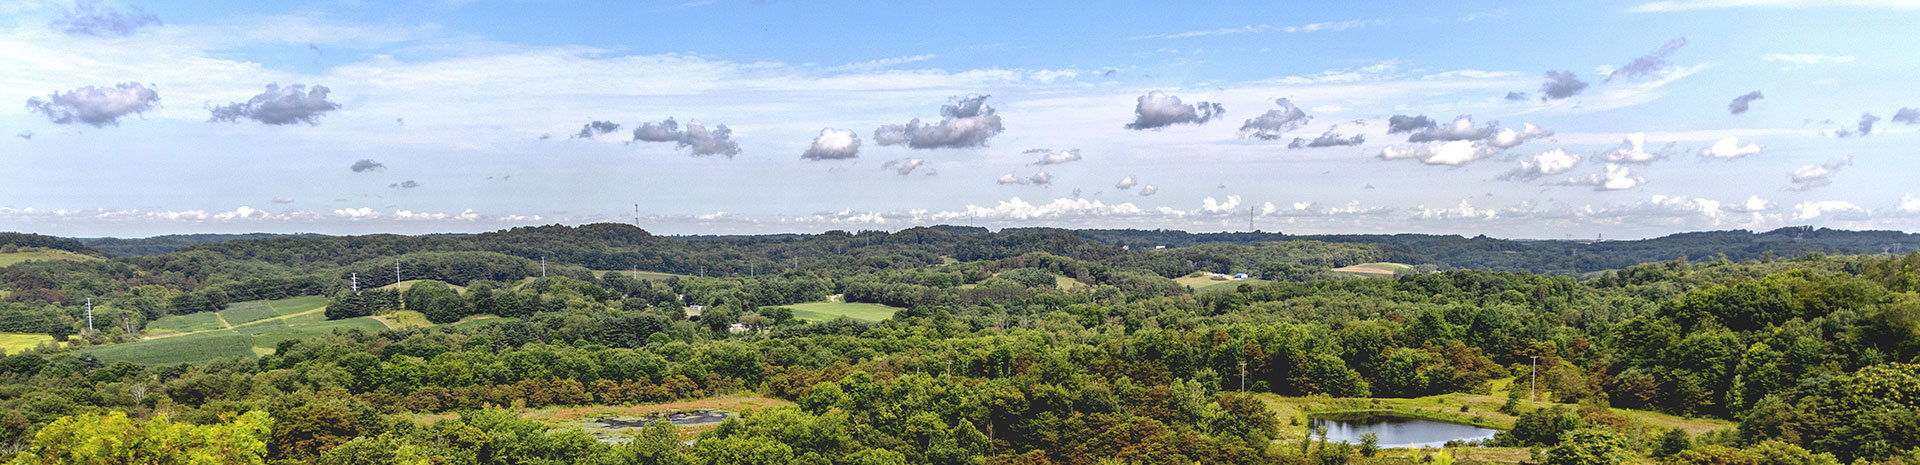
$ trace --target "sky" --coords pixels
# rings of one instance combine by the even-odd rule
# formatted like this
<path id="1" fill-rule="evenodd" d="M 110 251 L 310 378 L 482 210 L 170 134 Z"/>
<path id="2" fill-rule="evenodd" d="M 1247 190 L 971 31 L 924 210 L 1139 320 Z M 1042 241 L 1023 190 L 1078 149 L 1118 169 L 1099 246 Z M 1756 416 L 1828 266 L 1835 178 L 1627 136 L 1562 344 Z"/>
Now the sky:
<path id="1" fill-rule="evenodd" d="M 339 234 L 477 232 L 529 225 L 634 222 L 658 234 L 734 234 L 905 229 L 925 225 L 1267 231 L 1297 234 L 1414 232 L 1547 239 L 1628 239 L 1691 231 L 1797 226 L 1920 231 L 1920 56 L 1905 39 L 1920 20 L 1920 0 L 1708 0 L 1556 2 L 1104 2 L 538 1 L 0 1 L 0 104 L 0 171 L 0 229 L 74 237 L 256 232 Z"/>

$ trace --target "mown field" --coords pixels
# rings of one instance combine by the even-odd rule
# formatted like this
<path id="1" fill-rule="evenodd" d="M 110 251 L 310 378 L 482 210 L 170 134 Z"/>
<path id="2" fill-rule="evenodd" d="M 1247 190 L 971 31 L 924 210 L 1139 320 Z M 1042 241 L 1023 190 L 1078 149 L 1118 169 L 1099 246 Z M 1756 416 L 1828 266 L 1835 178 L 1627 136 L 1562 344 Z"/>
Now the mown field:
<path id="1" fill-rule="evenodd" d="M 1366 263 L 1333 269 L 1335 273 L 1349 276 L 1372 277 L 1391 277 L 1401 273 L 1414 271 L 1414 266 L 1398 263 L 1376 262 L 1378 263 Z"/>
<path id="2" fill-rule="evenodd" d="M 0 268 L 22 262 L 40 260 L 70 260 L 77 261 L 100 260 L 100 258 L 56 249 L 26 248 L 17 252 L 7 253 L 0 253 Z"/>
<path id="3" fill-rule="evenodd" d="M 46 334 L 30 334 L 8 333 L 0 333 L 0 349 L 10 354 L 33 348 L 44 342 L 49 342 L 54 339 Z"/>
<path id="4" fill-rule="evenodd" d="M 1228 289 L 1236 287 L 1241 284 L 1263 284 L 1272 282 L 1266 280 L 1250 278 L 1238 280 L 1220 277 L 1213 277 L 1200 272 L 1173 280 L 1178 284 L 1192 289 L 1197 292 L 1213 289 Z"/>
<path id="5" fill-rule="evenodd" d="M 808 321 L 828 321 L 843 316 L 862 321 L 875 322 L 889 319 L 901 309 L 883 305 L 866 303 L 820 302 L 796 304 L 779 306 L 792 309 L 795 318 Z"/>
<path id="6" fill-rule="evenodd" d="M 202 364 L 218 358 L 249 357 L 271 354 L 279 342 L 327 335 L 338 329 L 352 328 L 371 332 L 404 327 L 435 327 L 418 312 L 402 311 L 381 315 L 329 321 L 324 316 L 325 298 L 316 295 L 268 301 L 264 300 L 235 303 L 220 311 L 163 317 L 149 324 L 149 340 L 85 350 L 108 363 L 122 360 L 147 365 L 162 365 L 183 363 Z M 478 314 L 448 326 L 467 326 L 496 323 L 514 320 Z"/>

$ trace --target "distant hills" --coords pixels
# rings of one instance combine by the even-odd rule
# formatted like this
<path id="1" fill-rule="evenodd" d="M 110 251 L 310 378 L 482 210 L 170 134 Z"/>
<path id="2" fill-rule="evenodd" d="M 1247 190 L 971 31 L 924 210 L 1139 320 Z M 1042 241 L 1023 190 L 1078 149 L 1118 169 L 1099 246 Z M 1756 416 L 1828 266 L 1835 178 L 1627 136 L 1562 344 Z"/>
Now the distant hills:
<path id="1" fill-rule="evenodd" d="M 722 236 L 655 236 L 632 226 L 605 224 L 578 227 L 544 226 L 475 234 L 328 236 L 316 234 L 190 234 L 131 239 L 111 238 L 65 238 L 23 233 L 0 233 L 0 243 L 109 256 L 135 257 L 165 254 L 186 249 L 201 249 L 225 255 L 267 258 L 289 249 L 309 251 L 302 259 L 346 263 L 389 254 L 435 251 L 493 251 L 530 258 L 546 255 L 591 267 L 617 269 L 619 264 L 637 261 L 669 266 L 659 271 L 738 273 L 785 268 L 780 262 L 807 257 L 819 259 L 862 246 L 914 244 L 895 253 L 985 258 L 1035 251 L 1086 259 L 1102 259 L 1125 254 L 1125 250 L 1306 241 L 1374 246 L 1384 261 L 1452 268 L 1563 274 L 1579 274 L 1626 267 L 1639 263 L 1680 259 L 1707 260 L 1722 257 L 1732 260 L 1787 258 L 1813 253 L 1832 254 L 1906 253 L 1920 251 L 1920 235 L 1894 231 L 1855 231 L 1805 227 L 1787 227 L 1764 232 L 1737 230 L 1683 233 L 1648 239 L 1611 241 L 1521 240 L 1424 234 L 1297 235 L 1263 232 L 1193 233 L 1173 230 L 1010 228 L 995 232 L 976 227 L 932 226 L 887 233 L 830 231 L 825 233 Z M 330 252 L 349 256 L 321 258 Z"/>

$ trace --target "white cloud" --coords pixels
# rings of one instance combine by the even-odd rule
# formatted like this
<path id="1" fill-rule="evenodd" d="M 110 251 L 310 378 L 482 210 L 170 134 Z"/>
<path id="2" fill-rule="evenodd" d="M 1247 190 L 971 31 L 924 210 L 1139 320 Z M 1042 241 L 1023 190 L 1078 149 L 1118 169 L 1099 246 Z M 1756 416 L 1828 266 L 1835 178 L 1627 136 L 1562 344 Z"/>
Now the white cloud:
<path id="1" fill-rule="evenodd" d="M 1082 160 L 1079 149 L 1059 150 L 1059 151 L 1044 149 L 1035 149 L 1024 152 L 1029 154 L 1038 153 L 1042 154 L 1040 158 L 1032 164 L 1042 166 L 1063 164 Z"/>
<path id="2" fill-rule="evenodd" d="M 812 142 L 808 150 L 803 153 L 801 158 L 811 160 L 840 160 L 858 158 L 861 142 L 858 136 L 854 131 L 829 128 L 823 128 L 820 133 Z"/>
<path id="3" fill-rule="evenodd" d="M 1704 158 L 1723 159 L 1734 159 L 1757 154 L 1762 151 L 1763 146 L 1759 144 L 1750 142 L 1744 145 L 1741 144 L 1737 137 L 1726 137 L 1716 142 L 1710 147 L 1699 151 L 1699 155 Z"/>
<path id="4" fill-rule="evenodd" d="M 1134 176 L 1130 175 L 1124 177 L 1116 183 L 1115 188 L 1122 190 L 1128 190 L 1135 186 L 1137 182 Z"/>
<path id="5" fill-rule="evenodd" d="M 1646 150 L 1646 133 L 1633 133 L 1626 136 L 1617 148 L 1604 154 L 1603 158 L 1607 161 L 1613 163 L 1644 164 L 1662 159 L 1667 156 L 1664 150 L 1656 152 Z"/>
<path id="6" fill-rule="evenodd" d="M 1788 175 L 1790 183 L 1788 190 L 1795 191 L 1804 191 L 1827 186 L 1832 183 L 1831 176 L 1843 168 L 1851 164 L 1851 157 L 1843 157 L 1834 159 L 1820 165 L 1806 165 L 1796 169 Z"/>
<path id="7" fill-rule="evenodd" d="M 1544 130 L 1531 123 L 1525 123 L 1522 130 L 1516 131 L 1511 128 L 1503 128 L 1498 131 L 1489 143 L 1494 147 L 1502 149 L 1512 148 L 1529 141 L 1554 136 L 1554 131 Z"/>
<path id="8" fill-rule="evenodd" d="M 1493 155 L 1494 151 L 1486 146 L 1467 140 L 1457 140 L 1448 142 L 1433 142 L 1402 147 L 1389 146 L 1382 149 L 1377 157 L 1387 160 L 1412 159 L 1431 165 L 1458 166 Z"/>
<path id="9" fill-rule="evenodd" d="M 1771 201 L 1766 200 L 1756 195 L 1752 195 L 1744 203 L 1742 210 L 1746 212 L 1761 212 L 1775 209 L 1776 203 Z"/>
<path id="10" fill-rule="evenodd" d="M 1796 212 L 1792 218 L 1793 220 L 1802 221 L 1825 217 L 1858 218 L 1872 213 L 1868 210 L 1849 202 L 1836 200 L 1801 202 L 1793 208 Z"/>
<path id="11" fill-rule="evenodd" d="M 1152 196 L 1156 194 L 1159 190 L 1158 185 L 1148 184 L 1141 187 L 1138 195 L 1143 196 Z"/>
<path id="12" fill-rule="evenodd" d="M 1502 179 L 1532 180 L 1545 176 L 1565 173 L 1572 170 L 1581 160 L 1581 156 L 1574 154 L 1570 154 L 1560 149 L 1555 149 L 1537 154 L 1528 160 L 1522 161 L 1520 166 L 1502 175 Z"/>
<path id="13" fill-rule="evenodd" d="M 1023 177 L 1017 176 L 1012 172 L 1008 172 L 997 180 L 997 183 L 1003 185 L 1025 185 L 1046 186 L 1051 184 L 1052 180 L 1052 176 L 1042 170 L 1030 176 Z"/>
<path id="14" fill-rule="evenodd" d="M 1171 39 L 1278 31 L 1292 33 L 1326 31 L 1340 31 L 1362 27 L 1387 24 L 1385 20 L 1352 20 L 1348 21 L 1324 22 L 1293 26 L 1273 26 L 1269 24 L 1263 24 L 1204 30 L 1199 30 L 1176 33 L 1133 36 L 1129 40 L 1156 39 Z"/>
<path id="15" fill-rule="evenodd" d="M 1916 197 L 1911 194 L 1904 194 L 1899 204 L 1898 209 L 1899 211 L 1909 213 L 1920 213 L 1920 197 Z"/>
<path id="16" fill-rule="evenodd" d="M 1581 186 L 1591 186 L 1597 191 L 1611 191 L 1633 189 L 1645 183 L 1645 179 L 1631 174 L 1628 167 L 1614 163 L 1607 163 L 1604 173 L 1596 173 L 1581 177 L 1571 177 L 1561 183 L 1562 185 Z"/>

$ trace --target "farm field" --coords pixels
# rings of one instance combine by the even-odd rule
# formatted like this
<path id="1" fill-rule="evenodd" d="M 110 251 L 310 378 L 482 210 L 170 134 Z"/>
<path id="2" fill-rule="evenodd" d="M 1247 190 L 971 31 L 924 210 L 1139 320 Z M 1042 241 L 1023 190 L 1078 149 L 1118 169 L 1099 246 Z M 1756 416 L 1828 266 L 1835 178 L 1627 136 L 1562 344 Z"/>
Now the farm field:
<path id="1" fill-rule="evenodd" d="M 81 261 L 100 260 L 100 258 L 56 249 L 26 248 L 18 252 L 8 253 L 0 253 L 0 268 L 22 262 L 40 260 L 64 260 Z"/>
<path id="2" fill-rule="evenodd" d="M 403 293 L 415 284 L 427 280 L 407 280 L 394 284 L 388 284 L 377 288 L 380 289 L 396 289 Z M 465 287 L 448 283 L 448 286 L 458 292 L 463 293 L 467 290 Z"/>
<path id="3" fill-rule="evenodd" d="M 193 314 L 166 316 L 151 322 L 147 325 L 147 330 L 151 333 L 186 333 L 222 329 L 227 327 L 214 312 L 202 312 Z"/>
<path id="4" fill-rule="evenodd" d="M 0 333 L 0 350 L 4 350 L 7 354 L 16 353 L 38 346 L 41 342 L 49 342 L 54 339 L 46 334 L 30 334 L 8 333 Z"/>
<path id="5" fill-rule="evenodd" d="M 857 320 L 874 322 L 886 320 L 901 309 L 884 305 L 864 303 L 823 302 L 812 302 L 779 306 L 793 309 L 794 317 L 805 321 L 828 321 L 843 316 Z"/>
<path id="6" fill-rule="evenodd" d="M 1394 263 L 1379 262 L 1375 263 L 1367 263 L 1338 268 L 1331 271 L 1344 275 L 1370 277 L 1391 277 L 1403 272 L 1411 272 L 1414 268 L 1409 265 Z"/>
<path id="7" fill-rule="evenodd" d="M 124 361 L 148 365 L 163 365 L 183 363 L 204 364 L 216 358 L 253 357 L 271 353 L 279 342 L 327 335 L 340 328 L 355 328 L 367 331 L 380 331 L 390 327 L 384 322 L 370 316 L 329 322 L 324 315 L 325 297 L 304 296 L 285 299 L 249 301 L 232 304 L 225 310 L 164 317 L 149 324 L 148 328 L 153 334 L 148 340 L 84 350 L 107 362 Z"/>
<path id="8" fill-rule="evenodd" d="M 1203 273 L 1197 273 L 1174 279 L 1176 283 L 1199 292 L 1217 288 L 1233 288 L 1241 284 L 1264 284 L 1272 281 L 1250 278 L 1237 280 L 1233 279 L 1213 277 Z"/>

